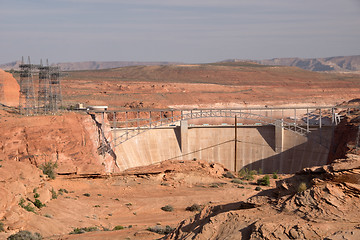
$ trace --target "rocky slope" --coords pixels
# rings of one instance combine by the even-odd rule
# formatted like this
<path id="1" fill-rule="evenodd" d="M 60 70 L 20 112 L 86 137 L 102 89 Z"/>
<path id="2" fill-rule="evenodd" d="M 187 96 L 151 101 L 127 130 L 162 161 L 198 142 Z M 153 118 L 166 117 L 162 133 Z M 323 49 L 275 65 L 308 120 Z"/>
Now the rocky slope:
<path id="1" fill-rule="evenodd" d="M 1 131 L 0 140 L 0 159 L 6 161 L 29 162 L 38 167 L 45 162 L 57 162 L 58 166 L 58 172 L 61 174 L 69 174 L 73 173 L 84 174 L 98 174 L 112 171 L 114 167 L 114 163 L 113 159 L 109 154 L 101 155 L 97 152 L 101 139 L 98 127 L 93 119 L 88 115 L 83 114 L 67 113 L 50 116 L 21 116 L 8 113 L 0 109 L 0 127 Z"/>
<path id="2" fill-rule="evenodd" d="M 256 196 L 250 198 L 246 201 L 206 208 L 202 212 L 191 218 L 182 221 L 172 233 L 163 239 L 298 239 L 360 239 L 360 221 L 358 215 L 360 208 L 360 156 L 355 144 L 351 144 L 343 158 L 334 160 L 328 165 L 306 169 L 290 178 L 278 181 L 276 188 L 261 192 Z M 354 110 L 343 121 L 339 128 L 343 130 L 347 128 L 351 129 L 355 126 L 357 130 L 360 124 L 360 110 Z M 350 138 L 341 138 L 347 142 L 355 142 L 357 134 Z M 343 147 L 343 143 L 339 142 L 334 148 Z"/>

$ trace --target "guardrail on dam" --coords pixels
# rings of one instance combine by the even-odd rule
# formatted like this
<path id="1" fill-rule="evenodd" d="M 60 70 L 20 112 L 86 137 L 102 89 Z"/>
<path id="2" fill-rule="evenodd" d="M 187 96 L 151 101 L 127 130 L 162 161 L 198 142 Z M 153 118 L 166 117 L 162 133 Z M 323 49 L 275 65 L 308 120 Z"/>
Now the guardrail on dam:
<path id="1" fill-rule="evenodd" d="M 293 173 L 305 167 L 326 164 L 328 152 L 332 137 L 334 127 L 339 121 L 339 109 L 330 107 L 310 107 L 306 108 L 223 109 L 161 110 L 111 111 L 102 113 L 102 126 L 108 125 L 112 127 L 107 136 L 107 141 L 100 146 L 98 150 L 106 150 L 111 149 L 116 156 L 116 162 L 121 171 L 132 167 L 148 165 L 170 159 L 187 160 L 199 159 L 223 164 L 228 169 L 237 171 L 243 168 L 261 170 L 265 173 Z"/>

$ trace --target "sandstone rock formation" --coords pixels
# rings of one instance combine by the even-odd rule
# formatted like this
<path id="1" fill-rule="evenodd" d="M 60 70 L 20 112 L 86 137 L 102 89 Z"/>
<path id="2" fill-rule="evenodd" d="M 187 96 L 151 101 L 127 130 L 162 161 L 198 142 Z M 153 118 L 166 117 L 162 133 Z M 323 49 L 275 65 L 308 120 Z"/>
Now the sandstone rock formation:
<path id="1" fill-rule="evenodd" d="M 20 89 L 19 85 L 16 80 L 11 74 L 4 71 L 0 69 L 0 103 L 5 104 L 3 105 L 11 106 L 15 107 L 19 105 L 19 89 Z"/>

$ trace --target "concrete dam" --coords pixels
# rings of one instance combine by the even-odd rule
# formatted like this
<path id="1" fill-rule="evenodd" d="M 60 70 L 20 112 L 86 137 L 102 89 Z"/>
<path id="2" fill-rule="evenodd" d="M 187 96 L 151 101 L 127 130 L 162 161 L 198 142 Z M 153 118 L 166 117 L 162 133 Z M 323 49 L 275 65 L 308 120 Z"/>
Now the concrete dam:
<path id="1" fill-rule="evenodd" d="M 168 160 L 202 160 L 223 164 L 228 170 L 237 171 L 243 168 L 254 170 L 261 170 L 265 173 L 294 173 L 305 167 L 326 164 L 334 127 L 336 123 L 335 115 L 328 117 L 321 116 L 322 112 L 315 118 L 310 118 L 311 114 L 307 108 L 307 120 L 296 115 L 305 114 L 297 109 L 297 114 L 289 120 L 296 123 L 290 123 L 271 116 L 273 122 L 269 124 L 258 117 L 254 120 L 258 122 L 249 124 L 249 117 L 242 119 L 235 125 L 232 116 L 238 116 L 239 112 L 233 111 L 232 115 L 228 115 L 228 123 L 217 124 L 225 121 L 224 113 L 220 114 L 221 119 L 213 124 L 202 124 L 195 117 L 186 119 L 184 113 L 179 114 L 179 118 L 172 116 L 166 118 L 167 124 L 156 126 L 155 117 L 149 118 L 139 117 L 139 113 L 131 122 L 128 118 L 121 122 L 114 118 L 113 123 L 110 119 L 109 124 L 113 126 L 111 130 L 113 151 L 116 155 L 116 161 L 121 171 L 129 168 L 148 165 Z M 150 125 L 140 127 L 130 123 L 142 121 L 150 121 Z M 129 128 L 118 127 L 126 123 Z M 208 113 L 206 116 L 207 122 L 211 121 Z M 120 140 L 126 135 L 126 140 Z M 133 137 L 128 136 L 135 132 Z M 269 118 L 266 113 L 264 118 Z M 253 116 L 250 120 L 254 121 Z"/>
<path id="2" fill-rule="evenodd" d="M 117 156 L 117 163 L 122 170 L 137 166 L 143 166 L 167 160 L 192 160 L 197 159 L 220 163 L 230 170 L 234 171 L 238 171 L 243 168 L 247 168 L 251 170 L 257 170 L 261 169 L 265 173 L 293 173 L 300 170 L 305 167 L 326 164 L 328 152 L 328 148 L 330 144 L 332 135 L 332 127 L 322 127 L 322 144 L 316 141 L 316 137 L 305 137 L 288 130 L 279 130 L 278 135 L 282 135 L 282 139 L 276 139 L 276 127 L 267 125 L 261 126 L 238 126 L 236 141 L 235 143 L 234 127 L 226 126 L 205 126 L 189 127 L 185 130 L 184 123 L 181 127 L 152 129 L 141 134 L 117 146 L 115 152 Z M 320 133 L 318 129 L 311 134 L 316 135 Z M 236 159 L 235 156 L 235 147 L 236 149 Z"/>

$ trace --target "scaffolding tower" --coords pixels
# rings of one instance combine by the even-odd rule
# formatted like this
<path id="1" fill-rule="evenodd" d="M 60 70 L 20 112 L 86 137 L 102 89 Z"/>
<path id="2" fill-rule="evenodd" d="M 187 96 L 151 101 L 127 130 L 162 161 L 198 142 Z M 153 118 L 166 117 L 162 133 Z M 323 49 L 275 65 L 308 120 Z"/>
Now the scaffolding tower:
<path id="1" fill-rule="evenodd" d="M 38 97 L 38 112 L 46 114 L 50 111 L 50 99 L 49 95 L 50 91 L 49 87 L 50 77 L 50 68 L 48 65 L 48 60 L 46 66 L 43 66 L 42 62 L 41 60 L 39 67 L 38 66 L 39 74 L 39 78 Z"/>
<path id="2" fill-rule="evenodd" d="M 59 110 L 61 108 L 62 104 L 62 97 L 60 81 L 60 67 L 54 66 L 55 67 L 50 67 L 49 71 L 50 79 L 50 104 L 50 110 L 51 112 L 55 112 Z"/>
<path id="3" fill-rule="evenodd" d="M 33 78 L 34 71 L 36 66 L 31 64 L 30 59 L 30 57 L 28 57 L 28 64 L 24 63 L 24 58 L 22 58 L 22 61 L 19 67 L 20 67 L 21 72 L 20 73 L 20 87 L 19 108 L 20 114 L 30 115 L 35 114 L 36 114 L 36 103 L 34 87 Z"/>
<path id="4" fill-rule="evenodd" d="M 40 65 L 35 65 L 30 63 L 30 57 L 28 57 L 28 63 L 25 65 L 23 57 L 20 66 L 20 91 L 19 110 L 20 114 L 31 115 L 39 113 L 40 114 L 44 114 L 57 112 L 61 108 L 62 104 L 62 97 L 60 81 L 61 74 L 60 73 L 60 67 L 56 66 L 49 66 L 48 60 L 45 67 L 40 61 Z M 34 85 L 33 76 L 38 73 L 38 84 Z M 37 86 L 37 91 L 34 90 Z M 37 93 L 37 97 L 35 94 L 35 91 Z"/>

